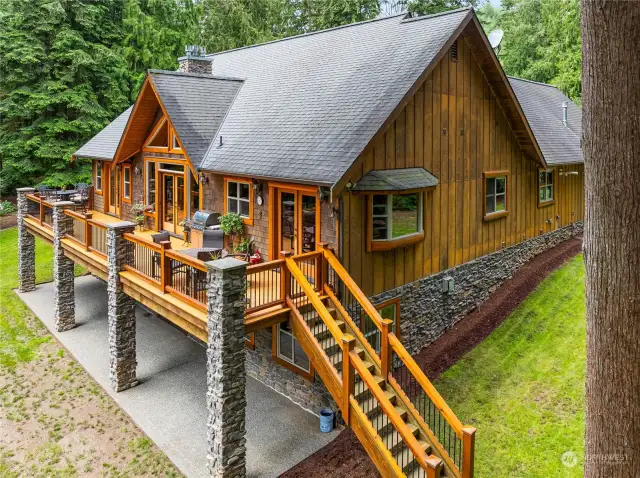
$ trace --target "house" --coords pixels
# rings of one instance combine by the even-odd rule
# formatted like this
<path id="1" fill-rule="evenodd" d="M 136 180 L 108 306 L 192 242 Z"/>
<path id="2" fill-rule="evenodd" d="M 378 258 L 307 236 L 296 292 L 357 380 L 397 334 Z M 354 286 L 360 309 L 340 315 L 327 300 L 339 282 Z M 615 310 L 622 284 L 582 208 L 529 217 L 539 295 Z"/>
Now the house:
<path id="1" fill-rule="evenodd" d="M 111 284 L 114 334 L 112 374 L 116 390 L 135 384 L 135 345 L 125 340 L 135 321 L 125 320 L 127 300 L 136 300 L 185 330 L 245 366 L 245 371 L 313 412 L 331 405 L 353 429 L 383 476 L 473 476 L 474 428 L 464 427 L 410 357 L 484 300 L 526 260 L 581 232 L 584 209 L 584 175 L 580 145 L 581 110 L 553 86 L 506 77 L 471 8 L 421 17 L 394 16 L 209 55 L 192 48 L 180 61 L 180 72 L 149 70 L 136 102 L 74 154 L 94 162 L 94 192 L 91 210 L 85 214 L 21 190 L 21 288 L 29 288 L 33 233 L 54 243 L 60 264 L 78 262 Z M 215 269 L 192 253 L 206 236 L 194 212 L 238 213 L 264 263 Z M 225 297 L 233 281 L 217 281 L 216 274 L 236 274 L 234 267 L 243 269 L 244 310 L 239 330 L 247 345 L 242 359 L 220 332 L 219 324 L 232 307 Z M 60 327 L 73 326 L 72 309 L 60 312 Z M 142 214 L 144 230 L 135 231 L 130 222 Z M 152 240 L 154 233 L 169 232 L 160 243 Z M 232 466 L 223 458 L 211 466 Z M 61 290 L 74 291 L 60 278 Z"/>

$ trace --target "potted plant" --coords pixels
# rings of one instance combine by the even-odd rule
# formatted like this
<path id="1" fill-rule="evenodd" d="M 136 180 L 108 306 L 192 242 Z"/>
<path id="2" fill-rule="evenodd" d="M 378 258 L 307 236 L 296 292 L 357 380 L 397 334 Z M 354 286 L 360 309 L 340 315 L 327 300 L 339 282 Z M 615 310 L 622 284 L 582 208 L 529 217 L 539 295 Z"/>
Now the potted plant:
<path id="1" fill-rule="evenodd" d="M 232 247 L 234 250 L 236 246 L 236 242 L 240 242 L 242 238 L 244 231 L 244 223 L 242 218 L 239 214 L 235 213 L 227 213 L 219 218 L 221 228 L 224 234 L 232 237 Z"/>
<path id="2" fill-rule="evenodd" d="M 144 212 L 146 207 L 141 203 L 135 203 L 131 208 L 131 214 L 133 214 L 133 220 L 137 227 L 142 230 L 145 219 Z"/>

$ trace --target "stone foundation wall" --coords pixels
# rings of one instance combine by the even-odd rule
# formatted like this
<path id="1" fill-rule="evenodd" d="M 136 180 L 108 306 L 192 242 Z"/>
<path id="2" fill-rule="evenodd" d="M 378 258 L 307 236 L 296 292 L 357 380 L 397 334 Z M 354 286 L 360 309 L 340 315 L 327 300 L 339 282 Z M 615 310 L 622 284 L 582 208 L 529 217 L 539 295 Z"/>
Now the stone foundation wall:
<path id="1" fill-rule="evenodd" d="M 314 383 L 308 380 L 275 362 L 272 357 L 272 333 L 270 328 L 255 333 L 255 350 L 246 349 L 246 370 L 247 374 L 279 393 L 287 397 L 300 406 L 314 414 L 318 415 L 321 408 L 328 407 L 332 409 L 337 413 L 338 409 L 337 405 L 319 377 L 316 376 Z"/>
<path id="2" fill-rule="evenodd" d="M 417 353 L 420 349 L 432 342 L 485 300 L 502 284 L 507 280 L 524 264 L 539 254 L 557 245 L 562 242 L 582 233 L 583 223 L 579 222 L 479 258 L 451 269 L 440 272 L 370 298 L 375 305 L 393 298 L 400 298 L 401 328 L 401 337 L 403 344 L 411 354 Z M 443 279 L 448 276 L 454 279 L 454 293 L 441 292 Z"/>

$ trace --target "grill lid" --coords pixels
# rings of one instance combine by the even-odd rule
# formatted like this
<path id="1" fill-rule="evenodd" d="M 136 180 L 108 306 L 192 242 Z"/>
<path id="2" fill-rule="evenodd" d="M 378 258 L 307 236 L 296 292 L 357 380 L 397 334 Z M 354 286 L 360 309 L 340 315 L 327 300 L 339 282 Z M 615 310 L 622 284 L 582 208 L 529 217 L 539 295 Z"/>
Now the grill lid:
<path id="1" fill-rule="evenodd" d="M 206 227 L 219 224 L 219 220 L 220 214 L 209 210 L 199 210 L 194 213 L 192 224 L 203 227 Z"/>

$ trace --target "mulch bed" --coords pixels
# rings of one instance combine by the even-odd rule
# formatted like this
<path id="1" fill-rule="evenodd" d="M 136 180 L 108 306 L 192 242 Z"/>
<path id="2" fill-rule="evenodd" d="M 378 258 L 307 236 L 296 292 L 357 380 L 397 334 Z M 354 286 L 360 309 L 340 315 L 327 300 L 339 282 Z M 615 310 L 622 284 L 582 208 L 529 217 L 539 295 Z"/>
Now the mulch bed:
<path id="1" fill-rule="evenodd" d="M 505 320 L 545 277 L 581 251 L 582 238 L 573 238 L 537 256 L 518 270 L 516 274 L 491 295 L 489 299 L 469 314 L 434 342 L 421 350 L 414 358 L 421 368 L 430 379 L 434 380 L 482 341 Z M 372 478 L 380 475 L 356 437 L 350 429 L 345 429 L 335 440 L 282 475 L 283 478 L 310 477 Z"/>

